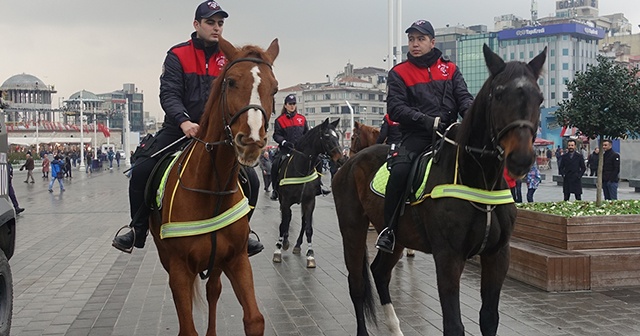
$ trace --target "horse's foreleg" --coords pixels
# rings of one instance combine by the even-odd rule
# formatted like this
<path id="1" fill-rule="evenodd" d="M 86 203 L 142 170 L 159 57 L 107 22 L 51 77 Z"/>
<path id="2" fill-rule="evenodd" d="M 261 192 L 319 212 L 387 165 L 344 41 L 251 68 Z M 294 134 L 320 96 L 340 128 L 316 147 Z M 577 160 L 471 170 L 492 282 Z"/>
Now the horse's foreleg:
<path id="1" fill-rule="evenodd" d="M 182 260 L 176 257 L 170 261 L 169 282 L 178 317 L 179 325 L 179 336 L 183 336 L 198 335 L 193 321 L 192 300 L 194 292 L 193 289 L 194 280 L 196 275 L 190 271 L 188 265 Z"/>
<path id="2" fill-rule="evenodd" d="M 245 334 L 249 336 L 260 336 L 264 335 L 265 324 L 263 315 L 259 311 L 255 296 L 252 268 L 246 255 L 239 255 L 234 257 L 224 270 L 232 285 L 234 291 L 239 302 L 243 308 L 244 315 L 243 320 Z"/>
<path id="3" fill-rule="evenodd" d="M 315 258 L 313 249 L 312 245 L 313 225 L 313 214 L 315 206 L 315 196 L 309 201 L 303 203 L 303 212 L 302 221 L 303 223 L 298 243 L 299 246 L 302 242 L 302 233 L 304 232 L 307 238 L 307 242 L 308 246 L 306 257 L 307 257 L 307 268 L 315 268 L 316 266 Z"/>
<path id="4" fill-rule="evenodd" d="M 289 229 L 292 216 L 292 212 L 290 208 L 292 204 L 285 204 L 281 203 L 280 207 L 281 215 L 281 222 L 279 228 L 279 240 L 278 242 L 284 250 L 287 250 L 289 246 L 288 235 L 289 237 Z"/>
<path id="5" fill-rule="evenodd" d="M 443 316 L 443 323 L 444 335 L 464 336 L 464 327 L 461 320 L 459 295 L 460 285 L 460 278 L 465 265 L 465 259 L 461 255 L 448 251 L 433 254 L 436 267 L 438 292 Z"/>
<path id="6" fill-rule="evenodd" d="M 216 336 L 216 325 L 217 305 L 222 289 L 221 279 L 220 278 L 221 274 L 221 270 L 217 268 L 214 268 L 206 284 L 206 294 L 208 305 L 209 310 L 208 315 L 208 323 L 207 336 Z"/>
<path id="7" fill-rule="evenodd" d="M 481 256 L 481 292 L 482 306 L 480 312 L 480 327 L 483 336 L 491 335 L 496 335 L 499 323 L 499 317 L 498 308 L 501 289 L 509 267 L 510 251 L 509 245 L 506 245 L 496 253 L 491 255 L 485 255 Z"/>
<path id="8" fill-rule="evenodd" d="M 389 289 L 389 285 L 391 278 L 391 274 L 394 267 L 402 255 L 403 247 L 396 244 L 393 255 L 379 250 L 371 266 L 371 269 L 375 283 L 385 314 L 387 326 L 393 336 L 401 336 L 403 334 L 400 328 L 399 321 L 395 312 L 390 296 Z"/>

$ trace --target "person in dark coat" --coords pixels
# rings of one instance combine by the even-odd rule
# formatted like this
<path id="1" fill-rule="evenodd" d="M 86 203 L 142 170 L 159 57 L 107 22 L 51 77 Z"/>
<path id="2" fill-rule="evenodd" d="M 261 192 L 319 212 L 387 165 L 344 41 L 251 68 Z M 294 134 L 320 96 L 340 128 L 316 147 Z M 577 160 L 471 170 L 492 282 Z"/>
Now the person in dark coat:
<path id="1" fill-rule="evenodd" d="M 604 140 L 602 146 L 605 151 L 603 155 L 602 188 L 606 200 L 618 200 L 617 193 L 619 180 L 620 164 L 620 155 L 612 149 L 612 144 L 611 140 Z"/>
<path id="2" fill-rule="evenodd" d="M 563 186 L 564 200 L 568 201 L 571 193 L 575 194 L 575 200 L 581 200 L 582 189 L 581 178 L 586 169 L 584 158 L 580 153 L 575 150 L 576 146 L 575 140 L 569 140 L 567 143 L 567 152 L 562 155 L 559 166 L 560 173 L 563 177 Z"/>
<path id="3" fill-rule="evenodd" d="M 264 185 L 264 190 L 265 192 L 269 192 L 269 187 L 271 184 L 271 172 L 272 164 L 270 156 L 268 151 L 266 150 L 265 150 L 259 161 L 260 168 L 262 172 Z"/>
<path id="4" fill-rule="evenodd" d="M 590 171 L 590 176 L 597 176 L 597 172 L 599 161 L 599 147 L 596 147 L 592 153 L 589 156 L 587 160 L 587 166 L 589 167 Z"/>
<path id="5" fill-rule="evenodd" d="M 398 122 L 391 120 L 388 114 L 385 114 L 380 130 L 380 133 L 376 141 L 377 144 L 400 144 L 402 136 L 399 128 L 400 124 Z"/>

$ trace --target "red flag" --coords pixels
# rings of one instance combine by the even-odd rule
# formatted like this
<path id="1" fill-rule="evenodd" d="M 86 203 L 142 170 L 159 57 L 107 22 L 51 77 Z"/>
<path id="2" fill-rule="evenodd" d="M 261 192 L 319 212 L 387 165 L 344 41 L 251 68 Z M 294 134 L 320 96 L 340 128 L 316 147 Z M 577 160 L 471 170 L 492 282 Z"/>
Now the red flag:
<path id="1" fill-rule="evenodd" d="M 109 128 L 104 125 L 105 124 L 100 123 L 99 125 L 98 123 L 98 130 L 102 132 L 105 137 L 110 137 L 110 132 Z"/>

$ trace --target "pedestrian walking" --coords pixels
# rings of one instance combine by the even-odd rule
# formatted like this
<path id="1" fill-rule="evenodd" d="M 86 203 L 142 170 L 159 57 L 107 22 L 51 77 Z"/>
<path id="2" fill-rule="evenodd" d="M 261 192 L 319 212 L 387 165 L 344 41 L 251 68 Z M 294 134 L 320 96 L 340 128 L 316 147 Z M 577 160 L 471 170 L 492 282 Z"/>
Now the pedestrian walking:
<path id="1" fill-rule="evenodd" d="M 264 190 L 265 192 L 269 192 L 269 187 L 271 184 L 271 172 L 272 164 L 270 156 L 268 151 L 266 149 L 260 159 L 259 164 L 262 172 L 264 185 Z"/>
<path id="2" fill-rule="evenodd" d="M 108 152 L 107 153 L 107 158 L 109 162 L 109 169 L 113 169 L 113 161 L 115 157 L 115 154 L 112 148 L 109 148 Z"/>
<path id="3" fill-rule="evenodd" d="M 67 177 L 72 178 L 72 168 L 71 157 L 68 155 L 67 155 L 64 160 L 64 173 L 65 177 Z"/>
<path id="4" fill-rule="evenodd" d="M 563 186 L 564 200 L 568 201 L 572 192 L 575 196 L 575 200 L 581 200 L 582 188 L 581 179 L 586 169 L 584 158 L 580 153 L 576 151 L 576 144 L 575 140 L 569 140 L 567 143 L 567 152 L 562 155 L 559 165 L 560 174 L 563 178 Z"/>
<path id="5" fill-rule="evenodd" d="M 59 155 L 56 155 L 51 163 L 51 180 L 49 184 L 48 190 L 51 194 L 53 192 L 52 188 L 55 181 L 57 180 L 59 184 L 61 192 L 65 191 L 63 181 L 64 174 L 63 171 L 64 162 Z"/>
<path id="6" fill-rule="evenodd" d="M 48 154 L 44 153 L 46 154 L 43 154 L 42 165 L 42 170 L 43 178 L 48 179 L 49 175 L 50 167 L 50 161 L 48 157 Z"/>
<path id="7" fill-rule="evenodd" d="M 115 158 L 117 165 L 118 169 L 120 167 L 120 163 L 121 157 L 120 151 L 118 151 L 117 153 L 116 151 Z"/>
<path id="8" fill-rule="evenodd" d="M 16 215 L 22 213 L 25 209 L 20 207 L 13 186 L 12 182 L 13 178 L 13 168 L 10 162 L 8 160 L 7 164 L 8 174 L 8 193 L 13 205 Z"/>
<path id="9" fill-rule="evenodd" d="M 602 187 L 605 199 L 606 200 L 618 200 L 618 192 L 617 194 L 619 180 L 620 164 L 620 155 L 612 149 L 612 140 L 604 140 L 602 145 L 604 152 L 603 156 Z"/>
<path id="10" fill-rule="evenodd" d="M 590 176 L 597 176 L 597 172 L 599 161 L 599 147 L 596 147 L 593 152 L 589 155 L 587 161 L 587 165 L 589 168 L 590 172 Z"/>
<path id="11" fill-rule="evenodd" d="M 86 163 L 85 170 L 86 173 L 91 173 L 93 172 L 92 163 L 93 165 L 92 159 L 93 161 L 93 156 L 91 151 L 87 151 L 86 155 L 85 156 Z"/>
<path id="12" fill-rule="evenodd" d="M 22 165 L 20 169 L 21 171 L 25 169 L 27 170 L 27 175 L 26 179 L 23 183 L 28 183 L 30 178 L 31 179 L 31 183 L 35 183 L 35 181 L 33 177 L 33 171 L 35 167 L 35 162 L 31 155 L 32 154 L 27 153 L 26 155 L 26 159 L 25 164 Z"/>
<path id="13" fill-rule="evenodd" d="M 536 164 L 534 163 L 525 178 L 528 190 L 527 191 L 527 202 L 534 202 L 534 194 L 539 186 L 541 182 L 541 177 L 540 172 Z"/>

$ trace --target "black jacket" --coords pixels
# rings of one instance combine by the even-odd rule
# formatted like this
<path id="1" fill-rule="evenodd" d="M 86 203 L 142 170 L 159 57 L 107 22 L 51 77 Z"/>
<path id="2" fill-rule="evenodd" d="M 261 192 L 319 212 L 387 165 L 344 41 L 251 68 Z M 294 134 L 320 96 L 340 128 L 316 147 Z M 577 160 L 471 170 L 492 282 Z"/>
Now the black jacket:
<path id="1" fill-rule="evenodd" d="M 306 119 L 303 115 L 296 112 L 292 114 L 286 113 L 281 114 L 275 121 L 273 138 L 282 148 L 283 141 L 291 142 L 295 145 L 309 129 Z"/>
<path id="2" fill-rule="evenodd" d="M 388 85 L 387 110 L 391 119 L 400 123 L 400 129 L 403 135 L 416 134 L 430 138 L 432 132 L 425 132 L 426 128 L 425 114 L 434 117 L 439 117 L 447 126 L 456 121 L 459 115 L 463 117 L 473 100 L 462 75 L 456 65 L 445 57 L 441 57 L 440 49 L 434 48 L 431 52 L 418 58 L 414 58 L 409 54 L 410 59 L 397 65 L 389 72 Z"/>
<path id="3" fill-rule="evenodd" d="M 188 120 L 198 124 L 210 91 L 212 81 L 219 76 L 227 60 L 222 52 L 218 49 L 217 45 L 205 48 L 203 41 L 197 38 L 195 31 L 191 36 L 191 40 L 172 47 L 168 52 L 163 65 L 163 70 L 160 80 L 160 101 L 165 114 L 164 127 L 178 128 L 181 123 Z"/>
<path id="4" fill-rule="evenodd" d="M 400 144 L 402 138 L 402 134 L 399 128 L 400 123 L 391 120 L 388 114 L 386 114 L 383 119 L 383 122 L 380 129 L 380 133 L 375 143 L 382 144 L 384 143 L 389 144 Z"/>
<path id="5" fill-rule="evenodd" d="M 620 162 L 620 155 L 612 149 L 608 149 L 610 150 L 605 151 L 603 155 L 603 161 L 602 182 L 619 182 Z"/>

